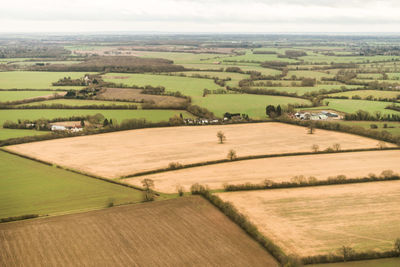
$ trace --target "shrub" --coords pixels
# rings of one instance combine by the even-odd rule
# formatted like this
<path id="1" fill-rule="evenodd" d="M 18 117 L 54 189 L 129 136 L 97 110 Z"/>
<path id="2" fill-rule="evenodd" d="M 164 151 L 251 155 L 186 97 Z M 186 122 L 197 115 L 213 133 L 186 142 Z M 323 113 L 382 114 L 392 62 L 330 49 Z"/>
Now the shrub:
<path id="1" fill-rule="evenodd" d="M 180 185 L 179 186 L 178 184 L 177 189 L 178 194 L 181 198 L 184 194 L 184 188 Z"/>
<path id="2" fill-rule="evenodd" d="M 376 129 L 379 127 L 375 124 L 371 124 L 370 127 L 372 129 Z"/>
<path id="3" fill-rule="evenodd" d="M 318 152 L 319 150 L 319 146 L 315 144 L 314 145 L 313 144 L 311 148 L 313 152 Z"/>
<path id="4" fill-rule="evenodd" d="M 171 162 L 170 164 L 169 162 L 168 168 L 172 170 L 177 169 L 179 169 L 183 167 L 183 165 L 181 163 L 177 162 Z"/>

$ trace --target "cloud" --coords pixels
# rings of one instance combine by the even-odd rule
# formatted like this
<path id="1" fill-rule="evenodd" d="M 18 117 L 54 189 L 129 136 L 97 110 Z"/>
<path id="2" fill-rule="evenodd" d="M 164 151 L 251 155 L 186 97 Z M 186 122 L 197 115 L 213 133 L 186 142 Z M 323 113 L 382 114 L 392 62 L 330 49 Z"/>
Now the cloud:
<path id="1" fill-rule="evenodd" d="M 385 1 L 362 0 L 283 0 L 279 1 L 265 0 L 150 0 L 143 1 L 129 0 L 94 0 L 90 1 L 70 0 L 16 0 L 3 3 L 0 12 L 0 23 L 9 25 L 0 30 L 13 31 L 58 31 L 77 31 L 128 30 L 146 30 L 176 32 L 199 31 L 234 32 L 236 27 L 238 32 L 271 31 L 317 31 L 321 32 L 329 30 L 342 31 L 369 31 L 375 28 L 386 31 L 396 30 L 400 24 L 398 14 L 400 10 L 400 1 L 389 0 Z M 377 25 L 385 25 L 383 29 Z"/>

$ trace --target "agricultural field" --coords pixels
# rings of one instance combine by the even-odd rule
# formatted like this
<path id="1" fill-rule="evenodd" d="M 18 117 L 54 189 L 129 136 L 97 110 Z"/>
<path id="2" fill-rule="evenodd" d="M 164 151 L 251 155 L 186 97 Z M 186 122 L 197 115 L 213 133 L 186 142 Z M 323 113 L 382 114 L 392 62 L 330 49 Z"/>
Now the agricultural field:
<path id="1" fill-rule="evenodd" d="M 210 203 L 201 197 L 186 197 L 159 202 L 110 208 L 108 209 L 0 225 L 0 246 L 4 249 L 0 250 L 0 265 L 4 266 L 13 265 L 46 265 L 69 266 L 78 262 L 82 265 L 99 266 L 105 265 L 120 266 L 181 266 L 185 265 L 206 266 L 218 265 L 241 266 L 279 266 L 272 256 L 242 230 Z"/>
<path id="2" fill-rule="evenodd" d="M 350 91 L 331 94 L 327 95 L 337 97 L 342 96 L 346 96 L 350 98 L 354 96 L 360 96 L 361 98 L 365 98 L 371 96 L 375 98 L 395 98 L 399 97 L 400 99 L 400 91 L 391 91 L 371 90 L 357 90 L 355 91 Z"/>
<path id="3" fill-rule="evenodd" d="M 272 122 L 270 123 L 239 124 L 229 125 L 177 127 L 142 129 L 94 135 L 53 140 L 24 144 L 8 147 L 12 151 L 52 163 L 109 178 L 115 178 L 145 171 L 168 167 L 170 163 L 177 162 L 181 164 L 195 163 L 213 160 L 226 159 L 229 150 L 234 149 L 238 156 L 244 156 L 287 153 L 296 152 L 311 152 L 312 144 L 318 144 L 322 151 L 336 143 L 340 143 L 342 149 L 377 148 L 377 140 L 332 131 L 318 130 L 312 135 L 308 134 L 307 129 L 303 127 Z M 226 137 L 226 143 L 220 144 L 216 136 L 218 131 L 222 131 Z"/>
<path id="4" fill-rule="evenodd" d="M 321 78 L 333 78 L 334 76 L 333 74 L 325 73 L 327 72 L 317 71 L 306 71 L 301 70 L 297 71 L 289 71 L 286 77 L 291 78 L 292 76 L 296 76 L 298 78 L 302 77 L 307 78 L 314 78 L 317 80 L 321 80 Z"/>
<path id="5" fill-rule="evenodd" d="M 30 98 L 45 97 L 54 95 L 54 91 L 0 91 L 0 102 L 14 101 L 19 100 L 29 99 Z M 64 92 L 62 92 L 57 92 L 57 94 L 60 94 Z"/>
<path id="6" fill-rule="evenodd" d="M 391 110 L 385 108 L 391 104 L 390 102 L 376 101 L 361 100 L 345 99 L 323 99 L 325 104 L 328 102 L 327 108 L 342 112 L 349 113 L 355 113 L 359 110 L 367 111 L 372 115 L 379 111 L 382 114 L 400 114 L 400 112 Z"/>
<path id="7" fill-rule="evenodd" d="M 0 72 L 0 89 L 63 89 L 67 90 L 74 89 L 82 89 L 82 86 L 53 86 L 52 83 L 57 82 L 60 78 L 69 77 L 73 79 L 82 78 L 87 72 L 46 72 L 24 71 L 14 71 L 12 72 Z"/>
<path id="8" fill-rule="evenodd" d="M 28 136 L 33 136 L 37 135 L 46 134 L 49 132 L 32 130 L 15 129 L 11 129 L 1 128 L 0 126 L 0 140 L 4 140 L 12 138 L 16 138 Z"/>
<path id="9" fill-rule="evenodd" d="M 149 121 L 155 122 L 164 121 L 168 121 L 172 117 L 176 115 L 179 116 L 181 112 L 185 118 L 191 118 L 192 115 L 182 110 L 121 110 L 87 109 L 16 109 L 12 110 L 0 110 L 0 125 L 3 125 L 4 122 L 8 120 L 15 122 L 19 120 L 35 120 L 43 118 L 49 119 L 60 118 L 66 118 L 74 116 L 83 116 L 101 114 L 106 118 L 111 119 L 115 122 L 121 123 L 123 121 L 127 119 L 137 119 L 144 118 Z"/>
<path id="10" fill-rule="evenodd" d="M 337 253 L 338 249 L 343 246 L 350 246 L 358 252 L 371 250 L 382 251 L 392 250 L 395 240 L 400 234 L 398 224 L 400 208 L 397 204 L 400 200 L 400 181 L 383 181 L 358 184 L 336 185 L 301 188 L 221 193 L 217 194 L 225 201 L 230 201 L 257 226 L 264 235 L 271 239 L 287 253 L 293 253 L 302 257 L 321 254 Z"/>
<path id="11" fill-rule="evenodd" d="M 377 131 L 386 131 L 394 135 L 400 135 L 400 122 L 394 122 L 374 121 L 335 121 L 338 123 L 350 126 L 357 126 L 362 127 L 366 129 Z M 377 126 L 377 128 L 373 127 Z"/>
<path id="12" fill-rule="evenodd" d="M 149 85 L 156 86 L 161 86 L 165 87 L 167 91 L 175 92 L 178 91 L 185 95 L 195 97 L 201 97 L 203 93 L 203 89 L 206 88 L 211 90 L 221 88 L 210 79 L 194 78 L 162 75 L 144 74 L 111 73 L 111 74 L 102 75 L 104 80 L 118 84 L 122 83 L 122 84 L 130 86 L 134 85 L 141 86 Z"/>
<path id="13" fill-rule="evenodd" d="M 30 214 L 49 215 L 82 211 L 87 210 L 103 208 L 107 206 L 111 200 L 115 204 L 138 202 L 142 201 L 142 193 L 138 190 L 115 184 L 110 183 L 71 172 L 4 152 L 0 150 L 0 203 L 0 218 Z"/>
<path id="14" fill-rule="evenodd" d="M 377 267 L 375 266 L 384 267 L 396 267 L 400 265 L 400 258 L 387 258 L 383 259 L 369 260 L 357 261 L 353 261 L 337 263 L 325 264 L 319 264 L 311 265 L 309 266 L 316 267 Z"/>
<path id="15" fill-rule="evenodd" d="M 269 86 L 263 87 L 265 86 L 261 87 L 256 86 L 253 88 L 259 88 L 267 90 L 274 90 L 282 92 L 292 93 L 296 93 L 301 96 L 307 93 L 316 92 L 321 91 L 319 90 L 324 90 L 328 91 L 334 89 L 340 89 L 343 87 L 350 89 L 355 89 L 360 88 L 360 86 L 354 85 L 333 84 L 318 84 L 316 85 L 311 87 L 307 87 L 295 86 L 296 87 L 290 86 L 284 86 L 278 87 L 280 86 L 275 86 L 267 87 Z M 277 80 L 273 82 L 279 82 L 281 81 Z"/>
<path id="16" fill-rule="evenodd" d="M 277 183 L 290 181 L 294 176 L 314 177 L 320 180 L 324 180 L 330 177 L 335 177 L 339 175 L 344 175 L 348 178 L 360 178 L 367 177 L 372 173 L 378 176 L 385 170 L 390 170 L 400 174 L 400 150 L 393 151 L 380 151 L 358 152 L 312 155 L 281 157 L 247 160 L 196 167 L 147 175 L 145 177 L 154 180 L 156 189 L 161 192 L 174 193 L 179 185 L 188 190 L 192 184 L 198 183 L 207 185 L 212 189 L 222 189 L 225 184 L 231 184 L 236 185 L 248 183 L 257 184 L 263 183 L 266 179 Z M 136 186 L 141 186 L 142 177 L 132 177 L 134 178 L 123 179 L 123 181 Z M 314 165 L 318 161 L 318 166 Z"/>
<path id="17" fill-rule="evenodd" d="M 111 100 L 116 100 L 116 99 L 120 100 L 137 102 L 148 101 L 154 101 L 154 103 L 158 105 L 163 106 L 179 105 L 185 102 L 185 99 L 171 96 L 155 95 L 145 94 L 141 94 L 142 90 L 138 89 L 116 88 L 105 88 L 94 98 L 98 99 Z"/>
<path id="18" fill-rule="evenodd" d="M 62 105 L 77 106 L 99 105 L 104 105 L 108 106 L 115 105 L 137 105 L 139 104 L 129 102 L 113 101 L 90 100 L 88 100 L 68 99 L 52 99 L 54 100 L 49 100 L 30 103 L 17 105 L 18 106 L 32 106 L 49 105 L 58 104 Z"/>
<path id="19" fill-rule="evenodd" d="M 260 95 L 248 94 L 211 94 L 204 97 L 195 99 L 194 104 L 204 107 L 211 111 L 218 117 L 223 117 L 223 114 L 227 112 L 234 113 L 243 113 L 248 115 L 254 119 L 266 119 L 265 107 L 268 105 L 277 105 L 286 106 L 289 104 L 304 104 L 302 105 L 312 104 L 308 100 L 299 98 L 279 96 Z"/>

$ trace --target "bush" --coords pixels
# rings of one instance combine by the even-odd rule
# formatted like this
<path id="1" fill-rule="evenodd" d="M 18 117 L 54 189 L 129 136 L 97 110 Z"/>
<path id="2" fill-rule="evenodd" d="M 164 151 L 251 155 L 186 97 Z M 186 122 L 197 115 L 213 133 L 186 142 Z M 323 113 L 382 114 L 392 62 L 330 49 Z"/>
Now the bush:
<path id="1" fill-rule="evenodd" d="M 228 152 L 227 157 L 230 161 L 236 160 L 237 159 L 237 155 L 235 150 L 232 149 Z"/>
<path id="2" fill-rule="evenodd" d="M 168 168 L 172 170 L 179 169 L 183 167 L 183 165 L 181 163 L 177 162 L 171 162 L 170 164 L 169 162 Z"/>

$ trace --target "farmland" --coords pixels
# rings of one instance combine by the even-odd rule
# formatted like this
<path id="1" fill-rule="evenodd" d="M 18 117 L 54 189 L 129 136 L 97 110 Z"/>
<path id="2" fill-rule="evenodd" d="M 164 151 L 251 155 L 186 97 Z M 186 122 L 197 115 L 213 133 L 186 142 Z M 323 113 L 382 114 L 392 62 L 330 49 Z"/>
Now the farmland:
<path id="1" fill-rule="evenodd" d="M 400 150 L 393 151 L 376 151 L 313 155 L 281 157 L 247 160 L 203 166 L 148 175 L 145 176 L 155 181 L 155 186 L 158 191 L 171 193 L 176 192 L 178 184 L 188 190 L 192 184 L 199 183 L 207 185 L 212 189 L 222 189 L 224 184 L 231 184 L 235 185 L 248 183 L 257 184 L 263 183 L 266 179 L 275 182 L 290 182 L 292 178 L 297 176 L 312 177 L 322 180 L 340 175 L 344 175 L 350 178 L 367 177 L 371 174 L 378 176 L 385 170 L 391 170 L 396 173 L 400 173 L 400 167 L 398 163 L 400 160 Z M 141 186 L 142 177 L 135 177 L 122 180 L 136 186 Z M 314 166 L 317 161 L 319 166 Z"/>
<path id="2" fill-rule="evenodd" d="M 222 193 L 218 194 L 223 200 L 232 202 L 241 212 L 248 216 L 251 221 L 258 226 L 260 231 L 273 240 L 287 252 L 303 256 L 333 253 L 343 245 L 352 246 L 356 251 L 377 250 L 388 250 L 392 248 L 396 237 L 400 235 L 400 230 L 397 226 L 398 216 L 400 208 L 397 204 L 400 199 L 399 188 L 400 190 L 400 181 L 383 182 L 315 187 L 261 191 Z"/>
<path id="3" fill-rule="evenodd" d="M 375 98 L 396 98 L 400 95 L 400 91 L 391 91 L 371 90 L 358 90 L 356 91 L 352 91 L 337 93 L 331 94 L 328 96 L 346 96 L 350 98 L 354 96 L 360 96 L 361 98 L 365 98 L 369 96 L 373 96 Z"/>
<path id="4" fill-rule="evenodd" d="M 90 100 L 86 100 L 66 99 L 55 99 L 53 100 L 49 100 L 37 102 L 26 104 L 21 104 L 17 106 L 29 106 L 48 105 L 52 105 L 56 104 L 60 105 L 77 106 L 101 105 L 107 105 L 105 106 L 116 105 L 136 105 L 138 104 L 128 102 L 114 101 L 110 101 Z"/>
<path id="5" fill-rule="evenodd" d="M 349 113 L 354 113 L 360 110 L 367 111 L 371 114 L 376 114 L 374 113 L 379 112 L 382 114 L 400 114 L 398 111 L 390 110 L 385 108 L 390 105 L 390 102 L 376 101 L 363 100 L 343 99 L 325 99 L 324 102 L 325 104 L 328 103 L 328 105 L 323 107 L 319 107 L 316 109 L 321 109 L 326 108 L 331 109 L 342 112 Z"/>
<path id="6" fill-rule="evenodd" d="M 284 106 L 290 104 L 302 104 L 306 105 L 311 103 L 307 100 L 298 98 L 277 96 L 258 95 L 244 94 L 217 94 L 213 95 L 207 95 L 207 97 L 197 99 L 194 103 L 206 108 L 213 112 L 217 117 L 222 117 L 225 112 L 240 113 L 248 114 L 251 117 L 255 119 L 263 119 L 267 118 L 265 111 L 263 108 L 267 105 L 271 104 Z"/>
<path id="7" fill-rule="evenodd" d="M 0 102 L 3 102 L 21 100 L 31 98 L 42 97 L 55 94 L 51 91 L 0 91 Z"/>
<path id="8" fill-rule="evenodd" d="M 116 99 L 120 100 L 137 102 L 146 101 L 154 101 L 158 105 L 162 106 L 177 105 L 182 104 L 186 99 L 171 96 L 157 95 L 141 94 L 141 89 L 135 89 L 113 88 L 105 88 L 95 99 L 115 100 Z"/>
<path id="9" fill-rule="evenodd" d="M 210 79 L 206 79 L 186 77 L 172 76 L 163 75 L 141 74 L 131 74 L 111 73 L 103 76 L 104 80 L 118 84 L 121 83 L 125 85 L 131 86 L 135 85 L 140 86 L 150 85 L 155 86 L 164 86 L 167 91 L 175 92 L 179 90 L 182 94 L 195 97 L 202 96 L 203 90 L 204 88 L 211 89 L 216 89 L 221 88 Z"/>
<path id="10" fill-rule="evenodd" d="M 395 267 L 399 266 L 400 262 L 400 258 L 389 258 L 385 259 L 371 260 L 358 261 L 344 262 L 340 263 L 324 264 L 320 264 L 310 265 L 313 267 L 374 267 L 378 266 L 383 267 Z"/>
<path id="11" fill-rule="evenodd" d="M 27 136 L 31 136 L 45 134 L 48 133 L 43 131 L 28 130 L 14 129 L 10 129 L 0 128 L 0 140 L 5 140 L 5 139 L 22 137 Z"/>
<path id="12" fill-rule="evenodd" d="M 216 208 L 200 197 L 188 197 L 172 200 L 113 208 L 102 210 L 9 224 L 0 225 L 0 244 L 2 248 L 0 255 L 0 265 L 4 266 L 13 265 L 46 265 L 69 266 L 79 261 L 81 265 L 146 266 L 179 266 L 193 263 L 197 266 L 218 265 L 243 266 L 247 265 L 256 266 L 279 266 L 273 258 L 266 251 Z M 46 242 L 42 240 L 44 234 Z M 159 242 L 164 240 L 169 242 Z"/>
<path id="13" fill-rule="evenodd" d="M 94 115 L 99 113 L 104 115 L 104 117 L 112 119 L 120 123 L 124 120 L 129 119 L 138 118 L 144 118 L 150 121 L 156 122 L 161 121 L 166 121 L 170 118 L 181 113 L 186 117 L 190 117 L 192 116 L 184 111 L 178 110 L 100 110 L 92 109 L 88 110 L 76 109 L 77 110 L 71 109 L 66 110 L 56 109 L 36 109 L 32 110 L 28 109 L 19 109 L 15 110 L 0 110 L 0 125 L 1 125 L 8 120 L 16 122 L 18 119 L 25 120 L 34 120 L 42 118 L 46 118 L 50 119 L 57 118 L 65 118 L 75 116 L 79 116 Z"/>
<path id="14" fill-rule="evenodd" d="M 52 83 L 57 82 L 60 78 L 69 77 L 73 79 L 81 78 L 87 73 L 81 72 L 44 72 L 22 71 L 17 71 L 13 72 L 0 72 L 0 89 L 67 89 L 80 89 L 84 87 L 76 86 L 53 86 Z"/>
<path id="15" fill-rule="evenodd" d="M 312 144 L 318 144 L 321 150 L 325 149 L 336 143 L 340 143 L 342 149 L 376 148 L 377 140 L 332 131 L 318 130 L 313 135 L 307 134 L 307 128 L 279 123 L 265 123 L 207 126 L 176 127 L 143 129 L 46 141 L 13 146 L 8 148 L 13 151 L 49 162 L 110 178 L 114 178 L 139 172 L 168 167 L 170 163 L 177 162 L 184 164 L 224 159 L 230 149 L 234 149 L 239 156 L 244 156 L 287 153 L 294 152 L 311 152 Z M 219 143 L 216 135 L 218 131 L 223 131 L 227 139 L 223 145 Z M 179 134 L 179 138 L 175 137 Z"/>
<path id="16" fill-rule="evenodd" d="M 270 254 L 283 266 L 297 266 L 296 259 L 304 264 L 375 258 L 367 262 L 336 263 L 330 266 L 398 265 L 395 259 L 376 259 L 382 256 L 395 256 L 394 244 L 400 233 L 399 226 L 400 176 L 400 38 L 394 35 L 254 34 L 130 34 L 122 32 L 117 34 L 25 35 L 4 35 L 0 40 L 0 144 L 6 151 L 0 151 L 0 266 L 32 265 L 37 266 L 105 265 L 110 266 L 278 266 Z M 1 223 L 5 220 L 23 219 L 30 214 L 39 214 L 40 218 L 19 222 Z M 232 203 L 224 203 L 214 195 Z"/>
<path id="17" fill-rule="evenodd" d="M 50 166 L 1 151 L 0 152 L 0 203 L 0 218 L 30 214 L 34 214 L 45 215 L 103 208 L 107 206 L 110 201 L 114 201 L 115 204 L 138 202 L 142 200 L 142 195 L 140 191 L 130 188 L 98 180 Z"/>

